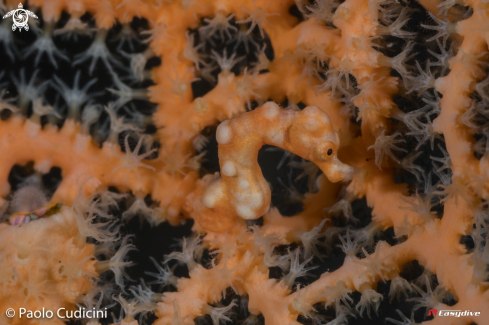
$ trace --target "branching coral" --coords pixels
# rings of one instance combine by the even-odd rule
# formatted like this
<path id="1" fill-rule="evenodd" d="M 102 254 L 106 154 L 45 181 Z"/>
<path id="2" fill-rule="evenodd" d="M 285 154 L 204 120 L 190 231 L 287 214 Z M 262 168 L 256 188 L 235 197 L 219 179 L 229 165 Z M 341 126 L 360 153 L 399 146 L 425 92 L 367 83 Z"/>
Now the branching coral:
<path id="1" fill-rule="evenodd" d="M 238 307 L 246 311 L 246 324 L 254 324 L 262 314 L 267 325 L 297 325 L 303 318 L 322 323 L 321 307 L 336 309 L 331 324 L 341 324 L 365 317 L 380 317 L 379 306 L 407 297 L 413 311 L 428 309 L 485 310 L 487 303 L 488 258 L 487 231 L 488 167 L 487 58 L 488 5 L 483 1 L 420 1 L 431 21 L 412 21 L 413 10 L 403 2 L 371 0 L 258 1 L 78 1 L 33 0 L 43 22 L 31 44 L 24 47 L 23 59 L 33 59 L 36 70 L 11 73 L 12 87 L 1 83 L 0 176 L 1 213 L 7 221 L 1 224 L 0 307 L 59 308 L 73 309 L 79 300 L 98 307 L 105 296 L 119 302 L 124 313 L 115 322 L 134 325 L 152 310 L 158 318 L 154 324 L 192 324 L 209 315 L 214 325 L 230 320 Z M 135 249 L 110 213 L 118 207 L 117 201 L 130 196 L 133 200 L 121 214 L 125 222 L 139 214 L 154 225 L 167 221 L 175 227 L 192 218 L 194 236 L 183 239 L 182 249 L 153 260 L 158 273 L 148 272 L 166 291 L 155 293 L 144 284 L 127 290 L 128 253 Z M 265 145 L 278 147 L 308 161 L 291 161 L 290 166 L 303 168 L 310 192 L 300 194 L 302 210 L 287 218 L 272 203 L 272 190 L 258 162 L 260 148 Z M 31 161 L 37 174 L 44 174 L 55 166 L 62 169 L 62 180 L 50 199 L 29 200 L 21 188 L 9 203 L 13 191 L 9 176 L 13 166 Z M 210 174 L 201 167 L 206 146 L 202 130 L 215 126 L 220 169 Z M 87 38 L 85 49 L 63 52 L 55 36 L 66 31 Z M 68 64 L 79 71 L 69 79 L 46 76 L 38 63 L 45 59 L 53 72 Z M 406 277 L 402 267 L 415 259 L 426 269 L 416 284 Z M 334 251 L 343 252 L 341 264 L 333 269 L 317 267 Z M 9 60 L 15 61 L 18 50 L 11 35 L 1 39 Z M 420 317 L 397 311 L 401 319 L 385 318 L 393 324 L 414 324 Z M 98 285 L 110 270 L 122 293 Z M 370 224 L 354 206 L 363 199 L 372 210 Z M 462 322 L 484 324 L 489 316 L 468 314 Z M 54 29 L 64 10 L 70 17 L 64 28 Z M 119 32 L 115 52 L 106 39 Z M 147 68 L 152 54 L 161 58 L 161 64 Z M 184 278 L 177 275 L 176 263 L 186 264 Z M 380 283 L 390 286 L 386 297 L 377 291 Z M 472 237 L 473 247 L 464 248 L 460 239 Z M 129 24 L 140 20 L 145 29 L 134 31 Z M 434 322 L 456 323 L 457 319 L 435 317 Z M 448 294 L 457 300 L 454 306 L 445 305 Z M 143 102 L 154 105 L 146 113 Z M 8 0 L 3 11 L 15 6 Z M 437 288 L 427 274 L 436 276 Z M 427 62 L 415 55 L 421 50 Z M 416 179 L 405 179 L 404 170 Z M 0 35 L 8 35 L 3 23 Z M 113 242 L 122 239 L 119 250 Z M 388 231 L 395 233 L 386 241 Z"/>
<path id="2" fill-rule="evenodd" d="M 22 307 L 31 310 L 43 309 L 41 307 L 56 309 L 63 307 L 69 309 L 75 309 L 75 304 L 81 295 L 88 293 L 92 286 L 92 280 L 99 274 L 96 270 L 97 261 L 94 256 L 95 245 L 76 240 L 83 228 L 78 228 L 77 213 L 69 207 L 59 207 L 55 206 L 48 209 L 41 218 L 18 226 L 1 225 L 0 229 L 2 241 L 0 252 L 2 260 L 2 275 L 1 280 L 4 291 L 0 303 L 2 309 Z M 22 320 L 17 319 L 11 324 L 21 324 Z M 97 229 L 104 225 L 92 225 Z"/>

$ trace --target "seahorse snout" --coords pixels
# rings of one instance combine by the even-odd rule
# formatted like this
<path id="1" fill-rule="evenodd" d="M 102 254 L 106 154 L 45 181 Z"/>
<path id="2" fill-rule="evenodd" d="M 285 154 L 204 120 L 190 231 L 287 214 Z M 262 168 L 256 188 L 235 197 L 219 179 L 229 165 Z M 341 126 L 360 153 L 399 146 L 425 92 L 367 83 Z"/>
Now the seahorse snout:
<path id="1" fill-rule="evenodd" d="M 343 181 L 350 180 L 353 175 L 354 169 L 350 166 L 341 162 L 335 155 L 330 160 L 323 163 L 319 166 L 324 173 L 330 181 L 334 183 L 339 181 Z"/>

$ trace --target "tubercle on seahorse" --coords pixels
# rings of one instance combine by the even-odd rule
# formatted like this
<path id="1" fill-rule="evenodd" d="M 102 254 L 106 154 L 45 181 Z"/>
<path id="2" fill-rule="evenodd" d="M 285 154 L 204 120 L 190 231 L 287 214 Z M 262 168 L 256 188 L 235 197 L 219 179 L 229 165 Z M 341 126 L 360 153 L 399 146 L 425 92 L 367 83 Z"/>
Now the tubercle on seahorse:
<path id="1" fill-rule="evenodd" d="M 259 149 L 266 144 L 276 146 L 293 153 L 316 164 L 332 182 L 350 179 L 353 173 L 353 168 L 339 161 L 337 154 L 340 144 L 338 135 L 334 130 L 328 115 L 316 106 L 308 106 L 302 111 L 289 110 L 281 109 L 276 103 L 268 102 L 253 111 L 245 113 L 233 119 L 225 121 L 219 125 L 216 135 L 219 146 L 219 158 L 221 170 L 221 175 L 211 180 L 196 203 L 192 217 L 207 231 L 224 232 L 230 229 L 237 223 L 239 218 L 246 220 L 252 220 L 261 217 L 269 210 L 271 199 L 271 192 L 269 186 L 264 178 L 257 160 Z"/>

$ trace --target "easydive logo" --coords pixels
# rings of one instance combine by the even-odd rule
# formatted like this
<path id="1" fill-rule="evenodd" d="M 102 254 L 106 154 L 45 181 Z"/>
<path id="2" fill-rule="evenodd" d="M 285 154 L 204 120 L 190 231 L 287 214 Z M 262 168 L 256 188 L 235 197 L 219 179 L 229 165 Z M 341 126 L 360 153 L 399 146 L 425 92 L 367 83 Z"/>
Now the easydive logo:
<path id="1" fill-rule="evenodd" d="M 437 312 L 437 309 L 430 309 L 428 312 L 428 316 L 432 316 L 430 315 L 436 316 Z"/>
<path id="2" fill-rule="evenodd" d="M 441 317 L 454 317 L 475 316 L 480 316 L 481 311 L 475 312 L 468 310 L 463 311 L 459 310 L 445 310 L 429 309 L 428 314 L 428 316 L 432 316 L 430 315 Z"/>
<path id="3" fill-rule="evenodd" d="M 13 22 L 12 29 L 14 32 L 17 28 L 21 33 L 22 28 L 23 28 L 27 31 L 29 30 L 28 19 L 29 16 L 38 19 L 37 15 L 30 11 L 25 9 L 23 9 L 23 5 L 19 2 L 18 9 L 12 10 L 5 15 L 4 14 L 3 19 L 13 16 Z"/>

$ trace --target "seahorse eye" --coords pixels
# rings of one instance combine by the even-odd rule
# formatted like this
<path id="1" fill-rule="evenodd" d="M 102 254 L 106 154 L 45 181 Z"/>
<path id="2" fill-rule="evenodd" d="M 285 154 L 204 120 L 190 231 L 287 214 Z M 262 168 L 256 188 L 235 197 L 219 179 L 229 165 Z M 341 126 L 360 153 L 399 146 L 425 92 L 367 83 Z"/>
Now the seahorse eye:
<path id="1" fill-rule="evenodd" d="M 333 151 L 330 147 L 330 149 L 328 149 L 327 154 L 330 155 L 334 152 Z"/>

